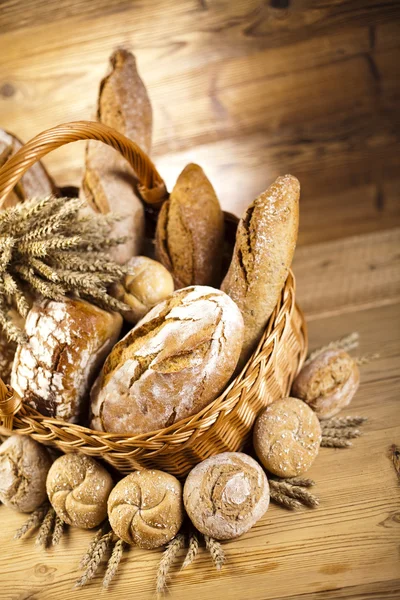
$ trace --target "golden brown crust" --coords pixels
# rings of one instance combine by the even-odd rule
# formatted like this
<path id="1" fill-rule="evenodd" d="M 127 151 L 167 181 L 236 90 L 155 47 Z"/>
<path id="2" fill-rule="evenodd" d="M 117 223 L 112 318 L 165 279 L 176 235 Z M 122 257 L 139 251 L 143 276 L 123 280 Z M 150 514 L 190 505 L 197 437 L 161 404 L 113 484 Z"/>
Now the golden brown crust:
<path id="1" fill-rule="evenodd" d="M 243 365 L 260 339 L 270 316 L 278 301 L 289 271 L 295 248 L 298 230 L 300 185 L 297 179 L 290 175 L 280 177 L 248 207 L 238 226 L 234 251 L 230 267 L 221 287 L 238 305 L 243 315 L 245 326 L 245 336 L 242 354 L 239 364 Z"/>
<path id="2" fill-rule="evenodd" d="M 322 352 L 303 368 L 293 383 L 292 394 L 305 401 L 316 413 L 322 419 L 333 417 L 345 407 L 349 405 L 358 388 L 360 378 L 359 369 L 354 359 L 344 350 L 333 349 Z"/>
<path id="3" fill-rule="evenodd" d="M 216 285 L 220 272 L 224 225 L 223 214 L 213 187 L 201 168 L 194 164 L 188 164 L 179 176 L 168 201 L 163 204 L 158 219 L 156 233 L 156 256 L 165 267 L 172 273 L 176 289 L 194 285 Z"/>
<path id="4" fill-rule="evenodd" d="M 140 470 L 129 475 L 119 482 L 112 491 L 108 500 L 108 514 L 110 523 L 115 533 L 125 542 L 147 549 L 155 548 L 164 545 L 176 535 L 181 527 L 184 515 L 181 484 L 173 475 L 157 470 Z"/>
<path id="5" fill-rule="evenodd" d="M 255 423 L 253 435 L 253 444 L 258 457 L 266 469 L 272 473 L 281 477 L 296 477 L 309 469 L 318 454 L 321 441 L 321 428 L 318 418 L 308 405 L 301 400 L 289 397 L 275 402 L 266 408 L 258 417 Z"/>

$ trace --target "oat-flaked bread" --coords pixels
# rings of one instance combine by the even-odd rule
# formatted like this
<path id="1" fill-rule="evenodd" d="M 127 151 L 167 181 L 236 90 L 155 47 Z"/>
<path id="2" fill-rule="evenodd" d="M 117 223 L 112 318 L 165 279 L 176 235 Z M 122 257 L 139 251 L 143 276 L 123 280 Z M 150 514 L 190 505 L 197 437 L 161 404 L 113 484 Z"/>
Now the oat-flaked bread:
<path id="1" fill-rule="evenodd" d="M 121 216 L 121 220 L 114 225 L 114 236 L 131 236 L 126 242 L 112 249 L 113 258 L 122 264 L 141 251 L 144 235 L 144 209 L 136 190 L 137 181 L 133 170 L 124 158 L 115 150 L 98 142 L 88 142 L 86 154 L 86 165 L 80 194 L 94 211 L 104 213 L 112 212 Z M 145 86 L 139 76 L 134 55 L 122 48 L 113 53 L 110 59 L 111 67 L 110 73 L 101 81 L 98 101 L 97 114 L 98 121 L 115 129 L 139 145 L 146 153 L 150 153 L 152 132 L 152 110 Z"/>
<path id="2" fill-rule="evenodd" d="M 31 512 L 38 508 L 46 499 L 46 478 L 52 461 L 46 449 L 28 436 L 12 435 L 4 441 L 0 448 L 0 501 L 8 507 L 21 512 Z"/>
<path id="3" fill-rule="evenodd" d="M 122 324 L 122 318 L 119 314 L 108 312 L 83 300 L 66 298 L 62 301 L 43 300 L 35 303 L 28 314 L 25 325 L 28 341 L 19 345 L 15 355 L 11 377 L 11 385 L 24 400 L 28 404 L 44 415 L 58 418 L 72 422 L 80 422 L 85 415 L 88 405 L 88 394 L 92 383 L 110 350 L 118 338 Z"/>
<path id="4" fill-rule="evenodd" d="M 175 292 L 167 299 L 152 309 L 113 349 L 105 363 L 100 376 L 91 392 L 92 428 L 109 432 L 139 434 L 165 427 L 199 411 L 220 393 L 234 372 L 241 349 L 243 337 L 243 319 L 235 303 L 224 292 L 205 286 L 192 286 Z"/>
<path id="5" fill-rule="evenodd" d="M 184 505 L 189 517 L 197 529 L 204 534 L 217 539 L 222 540 L 235 538 L 249 530 L 267 511 L 269 503 L 269 486 L 267 478 L 261 466 L 251 457 L 239 452 L 227 452 L 210 457 L 199 464 L 189 473 L 184 486 Z"/>
<path id="6" fill-rule="evenodd" d="M 78 528 L 89 529 L 93 528 L 100 524 L 107 516 L 107 503 L 108 497 L 113 487 L 112 477 L 104 467 L 92 458 L 84 455 L 72 453 L 60 456 L 52 465 L 47 476 L 46 486 L 48 497 L 58 516 L 65 522 Z"/>
<path id="7" fill-rule="evenodd" d="M 188 164 L 178 178 L 169 199 L 163 205 L 158 217 L 156 233 L 156 255 L 158 259 L 173 275 L 176 289 L 194 285 L 217 285 L 220 272 L 224 226 L 223 214 L 218 199 L 212 186 L 201 167 L 195 164 Z"/>
<path id="8" fill-rule="evenodd" d="M 298 180 L 290 174 L 280 177 L 248 207 L 238 225 L 236 240 L 230 267 L 221 287 L 238 305 L 243 315 L 245 327 L 245 335 L 240 365 L 244 364 L 260 339 L 270 316 L 277 303 L 288 274 L 296 244 L 299 219 L 299 204 L 300 186 Z"/>
<path id="9" fill-rule="evenodd" d="M 157 470 L 147 470 L 143 469 L 130 474 L 119 482 L 112 491 L 108 500 L 108 514 L 110 523 L 114 532 L 125 542 L 147 549 L 157 548 L 164 545 L 176 535 L 181 527 L 184 515 L 181 484 L 173 475 Z"/>

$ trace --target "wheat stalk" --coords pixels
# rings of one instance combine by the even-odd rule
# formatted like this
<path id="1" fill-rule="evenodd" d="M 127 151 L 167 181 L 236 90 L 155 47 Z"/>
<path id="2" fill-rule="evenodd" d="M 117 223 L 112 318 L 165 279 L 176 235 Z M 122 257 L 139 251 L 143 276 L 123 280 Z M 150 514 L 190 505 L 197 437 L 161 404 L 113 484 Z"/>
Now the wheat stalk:
<path id="1" fill-rule="evenodd" d="M 331 342 L 317 349 L 310 353 L 305 362 L 304 366 L 308 364 L 323 352 L 327 350 L 336 349 L 341 349 L 347 351 L 357 348 L 359 343 L 359 336 L 358 332 L 353 332 L 337 340 Z"/>
<path id="2" fill-rule="evenodd" d="M 37 546 L 41 546 L 45 548 L 48 546 L 50 538 L 52 534 L 53 529 L 56 515 L 55 511 L 51 506 L 47 511 L 46 515 L 44 518 L 40 528 L 35 542 Z"/>
<path id="3" fill-rule="evenodd" d="M 184 545 L 185 539 L 183 534 L 178 533 L 169 543 L 166 549 L 163 554 L 159 564 L 156 581 L 156 591 L 158 595 L 163 594 L 166 589 L 167 585 L 167 578 L 171 567 L 174 561 L 176 556 L 180 550 Z"/>
<path id="4" fill-rule="evenodd" d="M 113 535 L 115 534 L 111 531 L 102 536 L 98 542 L 95 547 L 91 557 L 82 576 L 79 578 L 75 584 L 75 587 L 80 587 L 84 586 L 87 582 L 94 578 L 97 572 L 101 562 L 104 556 L 112 541 Z"/>
<path id="5" fill-rule="evenodd" d="M 206 547 L 210 554 L 214 564 L 217 570 L 221 570 L 222 567 L 225 562 L 225 555 L 222 548 L 220 542 L 213 538 L 206 535 L 204 536 Z"/>
<path id="6" fill-rule="evenodd" d="M 52 537 L 52 545 L 54 546 L 58 545 L 60 541 L 64 531 L 64 526 L 65 524 L 63 520 L 57 515 L 55 519 L 54 527 Z"/>
<path id="7" fill-rule="evenodd" d="M 19 539 L 23 537 L 27 533 L 31 530 L 37 528 L 41 525 L 49 507 L 48 503 L 41 506 L 32 513 L 30 515 L 26 522 L 17 530 L 15 534 L 14 539 Z"/>
<path id="8" fill-rule="evenodd" d="M 188 549 L 183 563 L 181 569 L 182 570 L 186 568 L 193 563 L 198 553 L 199 547 L 199 541 L 196 533 L 192 530 L 189 535 L 188 545 Z"/>
<path id="9" fill-rule="evenodd" d="M 81 559 L 79 567 L 83 569 L 87 566 L 91 559 L 94 551 L 99 541 L 103 536 L 105 534 L 110 530 L 110 526 L 107 520 L 98 531 L 89 545 L 86 552 Z"/>
<path id="10" fill-rule="evenodd" d="M 118 569 L 124 550 L 125 546 L 125 542 L 119 538 L 114 546 L 111 556 L 108 562 L 107 569 L 103 581 L 103 588 L 108 589 L 108 588 L 116 573 Z"/>
<path id="11" fill-rule="evenodd" d="M 340 448 L 347 448 L 352 446 L 352 443 L 347 439 L 338 437 L 326 436 L 323 435 L 322 438 L 321 443 L 321 447 Z"/>
<path id="12" fill-rule="evenodd" d="M 367 417 L 357 416 L 346 416 L 344 417 L 335 417 L 325 420 L 321 420 L 320 423 L 322 430 L 333 428 L 344 428 L 356 426 L 363 424 L 367 421 Z"/>

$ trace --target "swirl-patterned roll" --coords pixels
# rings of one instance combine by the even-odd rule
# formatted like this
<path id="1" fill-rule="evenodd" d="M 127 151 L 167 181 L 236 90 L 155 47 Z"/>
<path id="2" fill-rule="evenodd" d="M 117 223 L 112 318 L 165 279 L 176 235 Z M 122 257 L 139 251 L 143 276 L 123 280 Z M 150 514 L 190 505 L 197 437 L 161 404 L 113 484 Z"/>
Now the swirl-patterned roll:
<path id="1" fill-rule="evenodd" d="M 243 453 L 226 452 L 209 458 L 198 465 L 190 472 L 184 487 L 184 504 L 189 517 L 197 529 L 202 533 L 219 540 L 234 539 L 249 530 L 266 512 L 269 504 L 269 486 L 267 478 L 263 470 L 255 460 Z"/>

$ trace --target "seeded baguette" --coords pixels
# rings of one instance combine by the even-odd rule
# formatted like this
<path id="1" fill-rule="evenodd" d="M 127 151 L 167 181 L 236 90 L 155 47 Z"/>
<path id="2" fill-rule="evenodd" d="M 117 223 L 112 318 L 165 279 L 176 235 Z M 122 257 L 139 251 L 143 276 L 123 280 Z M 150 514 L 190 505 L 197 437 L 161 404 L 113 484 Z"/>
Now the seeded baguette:
<path id="1" fill-rule="evenodd" d="M 270 316 L 278 301 L 291 265 L 296 244 L 299 220 L 299 204 L 300 186 L 298 180 L 289 174 L 280 177 L 248 207 L 238 225 L 232 260 L 227 274 L 221 286 L 221 290 L 228 294 L 240 308 L 244 319 L 245 329 L 243 348 L 239 363 L 240 367 L 244 364 L 260 339 Z"/>

